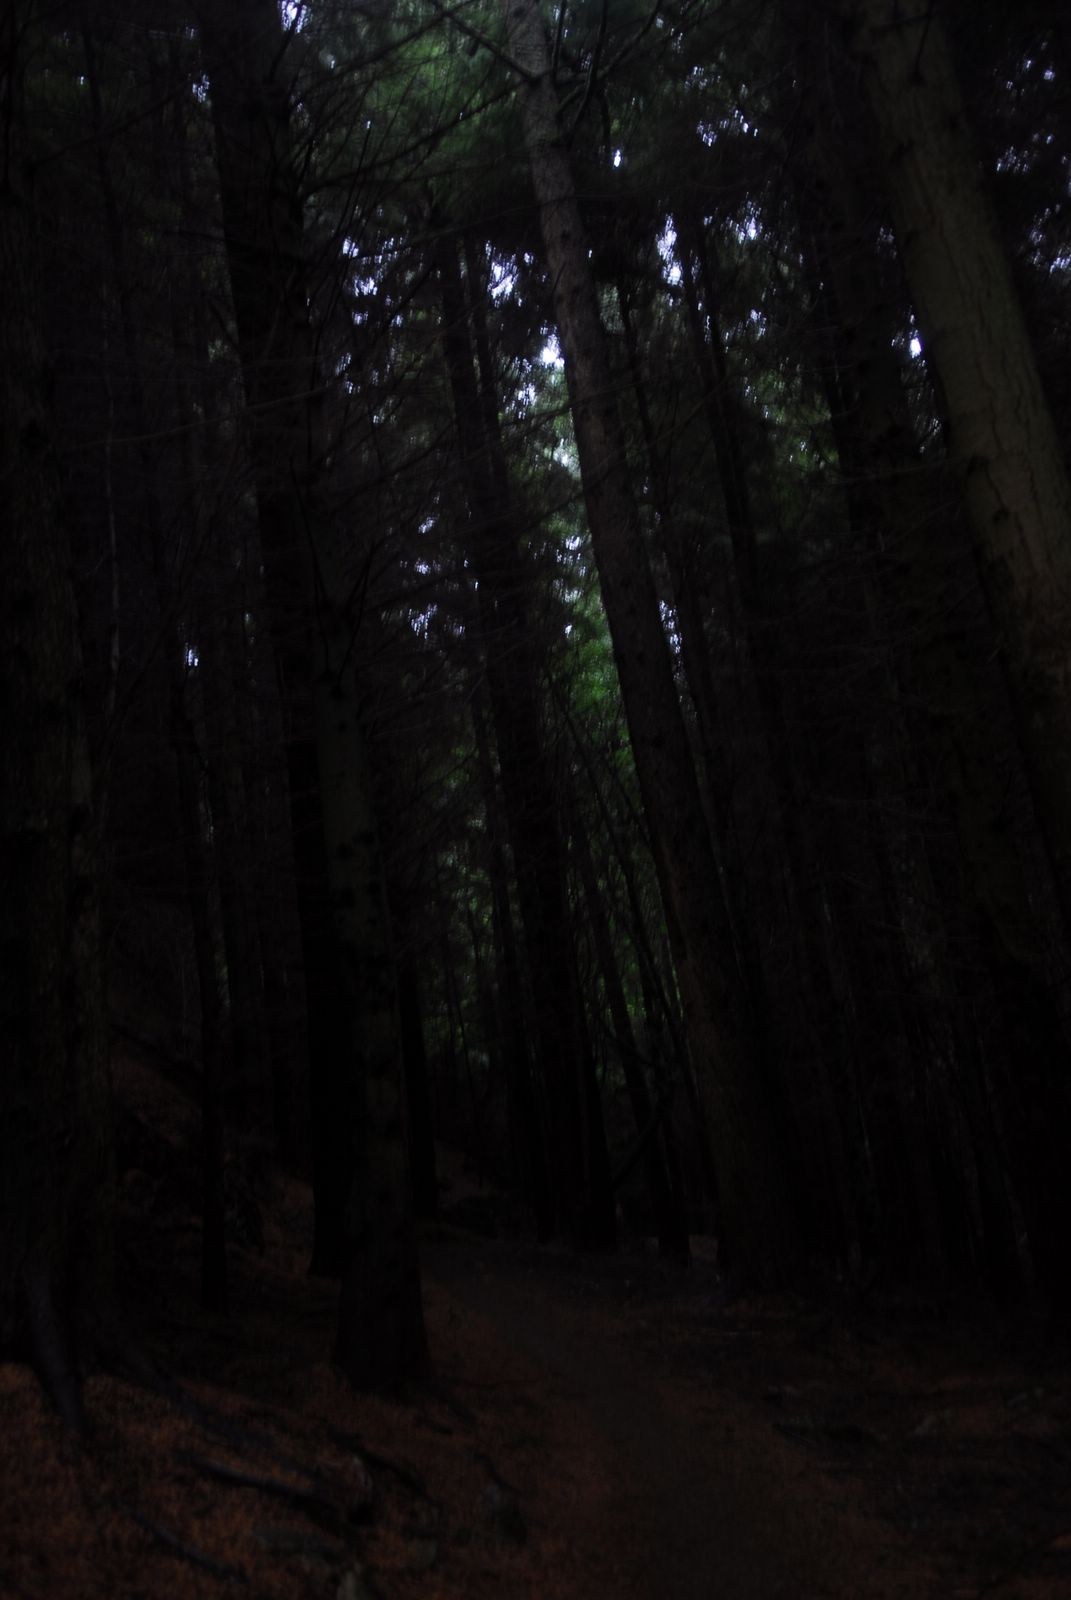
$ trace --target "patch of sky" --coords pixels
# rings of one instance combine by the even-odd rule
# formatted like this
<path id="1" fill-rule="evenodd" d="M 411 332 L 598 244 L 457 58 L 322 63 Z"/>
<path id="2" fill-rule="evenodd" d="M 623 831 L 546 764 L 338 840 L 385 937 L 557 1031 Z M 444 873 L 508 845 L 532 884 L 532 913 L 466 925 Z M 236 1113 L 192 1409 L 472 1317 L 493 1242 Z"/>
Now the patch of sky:
<path id="1" fill-rule="evenodd" d="M 1030 167 L 1030 154 L 1024 151 L 1010 148 L 996 159 L 996 168 L 999 173 L 1027 174 Z"/>
<path id="2" fill-rule="evenodd" d="M 500 261 L 492 261 L 489 287 L 492 299 L 496 301 L 513 293 L 517 282 L 517 274 L 512 264 Z"/>
<path id="3" fill-rule="evenodd" d="M 549 367 L 559 371 L 564 369 L 564 360 L 556 334 L 550 333 L 540 353 L 540 361 L 545 367 Z M 534 403 L 534 394 L 529 385 L 530 400 L 526 400 L 526 403 Z"/>
<path id="4" fill-rule="evenodd" d="M 756 208 L 748 206 L 744 214 L 743 220 L 735 229 L 738 241 L 742 244 L 745 240 L 754 241 L 760 236 L 760 216 Z"/>
<path id="5" fill-rule="evenodd" d="M 438 606 L 432 605 L 423 610 L 409 613 L 409 623 L 415 634 L 422 639 L 427 639 L 431 624 L 438 611 Z"/>
<path id="6" fill-rule="evenodd" d="M 674 607 L 664 600 L 659 600 L 659 606 L 662 623 L 672 650 L 675 655 L 679 653 L 680 643 L 676 612 Z"/>
<path id="7" fill-rule="evenodd" d="M 671 220 L 667 218 L 666 222 L 656 242 L 659 255 L 663 263 L 665 281 L 673 286 L 681 282 L 681 270 L 675 255 L 677 236 Z"/>

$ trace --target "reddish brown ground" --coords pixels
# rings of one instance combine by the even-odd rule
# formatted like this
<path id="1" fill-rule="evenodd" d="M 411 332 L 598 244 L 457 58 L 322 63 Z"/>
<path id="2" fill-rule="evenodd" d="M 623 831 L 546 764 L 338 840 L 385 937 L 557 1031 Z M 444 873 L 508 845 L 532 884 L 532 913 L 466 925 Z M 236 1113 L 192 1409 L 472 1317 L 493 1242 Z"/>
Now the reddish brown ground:
<path id="1" fill-rule="evenodd" d="M 143 1345 L 183 1386 L 171 1399 L 110 1375 L 89 1380 L 85 1442 L 65 1434 L 26 1367 L 0 1366 L 0 1595 L 46 1600 L 191 1600 L 228 1593 L 337 1600 L 651 1600 L 902 1597 L 1050 1600 L 1071 1595 L 1071 1376 L 1066 1358 L 1027 1327 L 1002 1325 L 940 1305 L 876 1297 L 866 1306 L 783 1298 L 726 1301 L 711 1263 L 679 1275 L 640 1255 L 599 1262 L 439 1228 L 425 1241 L 427 1312 L 438 1377 L 429 1391 L 395 1403 L 351 1394 L 329 1364 L 335 1291 L 304 1276 L 311 1210 L 305 1188 L 269 1171 L 259 1192 L 265 1247 L 233 1250 L 234 1316 L 209 1317 L 196 1304 L 197 1234 L 181 1172 L 193 1131 L 190 1101 L 129 1052 L 119 1067 L 125 1157 L 140 1164 L 125 1181 L 126 1261 L 132 1323 Z"/>

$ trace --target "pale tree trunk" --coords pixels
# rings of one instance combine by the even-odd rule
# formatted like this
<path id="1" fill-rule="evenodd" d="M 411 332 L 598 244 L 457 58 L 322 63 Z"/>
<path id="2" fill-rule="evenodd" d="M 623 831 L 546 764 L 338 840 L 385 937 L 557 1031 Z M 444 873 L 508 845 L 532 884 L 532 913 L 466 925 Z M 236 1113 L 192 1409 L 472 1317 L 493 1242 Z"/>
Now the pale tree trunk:
<path id="1" fill-rule="evenodd" d="M 202 29 L 215 121 L 225 239 L 249 412 L 249 431 L 272 633 L 285 701 L 291 794 L 306 962 L 316 1153 L 317 1236 L 314 1268 L 343 1276 L 335 1360 L 360 1386 L 389 1386 L 424 1371 L 426 1351 L 409 1168 L 399 1016 L 371 770 L 364 735 L 344 551 L 324 507 L 323 385 L 317 374 L 315 336 L 310 326 L 300 192 L 291 145 L 287 47 L 275 0 L 234 0 L 220 12 L 205 8 Z"/>
<path id="2" fill-rule="evenodd" d="M 852 25 L 848 48 L 860 63 L 881 146 L 894 225 L 925 352 L 942 410 L 950 469 L 958 484 L 1016 720 L 1019 741 L 1067 935 L 1071 935 L 1071 491 L 1065 458 L 1045 400 L 1018 298 L 984 185 L 943 30 L 926 12 L 906 19 L 890 0 L 863 0 L 845 8 Z M 1027 1058 L 998 1067 L 1009 1150 L 1027 1220 L 1034 1265 L 1052 1306 L 1065 1312 L 1071 1300 L 1059 1217 L 1068 1171 L 1059 1149 L 1071 1107 L 1062 1062 L 1050 1069 L 1029 1046 Z M 992 791 L 992 779 L 978 781 L 967 750 L 960 759 L 970 798 L 958 809 L 967 827 L 963 840 L 984 915 L 996 930 L 995 955 L 1011 933 L 1011 966 L 1029 967 L 1013 952 L 1020 943 L 1014 932 L 1017 874 L 1005 839 L 987 822 L 979 798 Z"/>
<path id="3" fill-rule="evenodd" d="M 794 1231 L 774 1119 L 746 1009 L 731 982 L 732 938 L 637 512 L 630 495 L 621 426 L 572 172 L 561 128 L 546 34 L 538 0 L 503 0 L 510 52 L 523 73 L 519 87 L 524 129 L 569 387 L 588 518 L 628 724 L 669 928 L 693 1057 L 702 1082 L 716 1162 L 726 1255 L 737 1273 L 750 1281 L 775 1281 L 786 1272 L 794 1254 Z"/>
<path id="4" fill-rule="evenodd" d="M 938 388 L 950 465 L 960 487 L 986 597 L 1016 711 L 1037 814 L 1049 853 L 1066 929 L 1071 930 L 1071 490 L 1065 457 L 1048 409 L 1014 284 L 985 187 L 942 26 L 927 7 L 904 8 L 897 0 L 852 0 L 844 5 L 851 54 L 860 64 L 882 151 L 890 207 L 927 361 Z"/>
<path id="5" fill-rule="evenodd" d="M 98 1350 L 111 1311 L 114 1192 L 106 1017 L 98 930 L 92 789 L 81 707 L 82 667 L 66 531 L 61 520 L 59 486 L 51 443 L 32 203 L 23 142 L 22 64 L 17 55 L 34 23 L 34 5 L 10 6 L 0 23 L 0 373 L 0 732 L 0 1028 L 4 1057 L 0 1097 L 0 1359 L 32 1359 L 67 1422 L 80 1423 L 77 1369 Z"/>
<path id="6" fill-rule="evenodd" d="M 834 425 L 849 490 L 849 513 L 884 568 L 880 588 L 868 598 L 894 641 L 885 696 L 894 719 L 886 735 L 915 770 L 904 776 L 940 801 L 947 825 L 925 840 L 898 839 L 892 850 L 907 869 L 901 912 L 917 986 L 942 1004 L 945 1034 L 933 1074 L 950 1144 L 962 1120 L 969 1157 L 945 1164 L 961 1184 L 973 1160 L 979 1215 L 991 1283 L 1008 1300 L 1022 1291 L 1019 1222 L 1008 1196 L 1005 1166 L 1012 1176 L 1037 1275 L 1053 1300 L 1067 1292 L 1059 1197 L 1068 1187 L 1061 1102 L 1066 1048 L 1050 977 L 1045 921 L 1036 913 L 1016 831 L 1008 825 L 1008 771 L 1002 749 L 1012 743 L 1004 685 L 988 662 L 990 635 L 962 516 L 948 512 L 943 468 L 920 474 L 920 455 L 893 340 L 895 304 L 873 267 L 877 225 L 865 152 L 840 137 L 836 101 L 829 95 L 817 102 L 811 128 L 811 162 L 822 183 L 825 230 L 817 236 L 831 304 L 829 320 L 842 386 L 841 412 Z M 950 947 L 979 951 L 973 971 Z M 845 72 L 829 74 L 848 98 Z M 946 1216 L 946 1231 L 954 1237 L 958 1218 Z"/>

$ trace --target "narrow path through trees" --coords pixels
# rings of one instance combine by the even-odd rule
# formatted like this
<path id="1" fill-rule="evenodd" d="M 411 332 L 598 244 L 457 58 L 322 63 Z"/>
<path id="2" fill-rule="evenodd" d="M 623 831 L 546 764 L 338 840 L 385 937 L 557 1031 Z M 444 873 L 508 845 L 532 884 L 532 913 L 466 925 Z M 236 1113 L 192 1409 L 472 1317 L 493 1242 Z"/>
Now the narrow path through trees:
<path id="1" fill-rule="evenodd" d="M 476 1376 L 471 1369 L 442 1374 L 464 1402 L 498 1381 L 506 1388 L 533 1378 L 539 1413 L 531 1421 L 550 1469 L 561 1458 L 562 1436 L 576 1431 L 585 1443 L 585 1468 L 568 1503 L 571 1526 L 561 1530 L 590 1560 L 588 1600 L 605 1596 L 684 1600 L 790 1600 L 915 1594 L 907 1559 L 895 1560 L 884 1533 L 867 1524 L 850 1504 L 832 1504 L 808 1465 L 771 1427 L 768 1439 L 744 1405 L 710 1368 L 681 1369 L 680 1349 L 660 1340 L 652 1351 L 637 1348 L 613 1306 L 633 1269 L 649 1279 L 643 1263 L 585 1261 L 466 1240 L 434 1243 L 425 1252 L 427 1274 L 480 1318 L 517 1357 L 517 1368 Z M 687 1294 L 700 1309 L 718 1304 L 717 1283 L 698 1268 L 692 1278 L 673 1272 L 662 1277 L 664 1298 Z M 888 1577 L 877 1570 L 878 1559 L 888 1557 Z"/>

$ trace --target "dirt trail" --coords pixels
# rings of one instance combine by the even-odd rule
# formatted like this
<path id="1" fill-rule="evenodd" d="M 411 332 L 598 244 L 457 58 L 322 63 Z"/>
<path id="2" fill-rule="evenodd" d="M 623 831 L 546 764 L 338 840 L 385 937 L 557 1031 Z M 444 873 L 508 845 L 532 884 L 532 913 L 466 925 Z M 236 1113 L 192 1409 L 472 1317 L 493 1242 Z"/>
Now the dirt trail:
<path id="1" fill-rule="evenodd" d="M 491 1327 L 531 1371 L 540 1406 L 545 1452 L 552 1460 L 569 1447 L 559 1431 L 579 1429 L 594 1454 L 587 1471 L 600 1485 L 597 1493 L 576 1494 L 565 1503 L 569 1540 L 587 1549 L 591 1559 L 589 1600 L 626 1594 L 638 1600 L 762 1600 L 916 1594 L 905 1559 L 898 1562 L 884 1531 L 865 1524 L 850 1504 L 830 1504 L 812 1470 L 700 1371 L 682 1372 L 675 1352 L 637 1349 L 596 1278 L 561 1276 L 561 1266 L 486 1245 L 433 1244 L 426 1254 L 428 1273 Z M 466 1399 L 466 1373 L 446 1374 Z M 703 1292 L 693 1284 L 687 1293 L 698 1302 Z"/>
<path id="2" fill-rule="evenodd" d="M 118 1062 L 126 1112 L 122 1227 L 125 1298 L 141 1347 L 183 1385 L 184 1402 L 121 1374 L 96 1374 L 86 1384 L 87 1439 L 64 1431 L 27 1367 L 0 1365 L 0 1597 L 21 1600 L 215 1600 L 240 1588 L 258 1600 L 881 1600 L 1062 1600 L 1071 1594 L 1071 1373 L 1066 1350 L 968 1304 L 937 1303 L 897 1288 L 869 1295 L 763 1296 L 728 1303 L 712 1263 L 700 1259 L 686 1275 L 639 1257 L 581 1258 L 514 1240 L 496 1243 L 439 1224 L 424 1242 L 425 1306 L 438 1380 L 395 1399 L 354 1393 L 330 1363 L 338 1290 L 306 1275 L 313 1207 L 308 1186 L 275 1172 L 253 1191 L 263 1227 L 231 1250 L 234 1310 L 228 1319 L 202 1310 L 198 1298 L 200 1238 L 188 1158 L 194 1113 L 187 1097 L 143 1062 Z"/>

